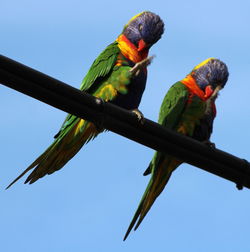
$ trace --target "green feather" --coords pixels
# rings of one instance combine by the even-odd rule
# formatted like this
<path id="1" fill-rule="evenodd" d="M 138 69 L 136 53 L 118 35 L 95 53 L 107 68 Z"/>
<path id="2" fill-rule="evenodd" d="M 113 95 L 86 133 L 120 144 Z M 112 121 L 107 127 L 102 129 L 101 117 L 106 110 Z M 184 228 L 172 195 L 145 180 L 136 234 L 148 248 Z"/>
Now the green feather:
<path id="1" fill-rule="evenodd" d="M 94 95 L 93 90 L 94 92 L 96 88 L 101 86 L 101 82 L 108 76 L 112 73 L 113 68 L 116 62 L 120 50 L 118 47 L 118 43 L 115 41 L 104 49 L 104 50 L 96 59 L 92 64 L 89 70 L 83 80 L 80 87 L 80 90 L 87 92 L 93 95 Z M 73 115 L 69 114 L 68 114 L 65 119 L 59 131 L 55 136 L 56 139 L 61 133 L 63 131 L 69 126 L 77 121 L 77 117 Z"/>
<path id="2" fill-rule="evenodd" d="M 160 110 L 158 121 L 158 123 L 170 129 L 174 129 L 179 121 L 181 115 L 185 107 L 188 96 L 189 93 L 187 88 L 182 83 L 178 82 L 177 82 L 170 88 L 165 97 L 162 103 Z"/>
<path id="3" fill-rule="evenodd" d="M 110 73 L 116 62 L 118 54 L 119 54 L 120 50 L 118 47 L 118 42 L 115 41 L 106 48 L 97 58 L 93 63 L 90 68 L 87 74 L 83 80 L 81 86 L 80 85 L 80 90 L 86 91 L 94 85 L 99 84 L 99 80 L 96 84 L 95 81 L 99 78 L 103 78 L 110 74 Z"/>
<path id="4" fill-rule="evenodd" d="M 160 110 L 158 121 L 159 124 L 173 130 L 179 122 L 180 116 L 184 109 L 188 98 L 188 94 L 189 94 L 188 90 L 181 82 L 177 82 L 169 89 L 163 100 Z M 156 158 L 159 158 L 157 154 L 159 152 L 155 152 L 155 154 L 153 158 L 148 167 L 143 174 L 145 176 L 150 174 L 152 170 L 152 163 L 155 163 Z"/>

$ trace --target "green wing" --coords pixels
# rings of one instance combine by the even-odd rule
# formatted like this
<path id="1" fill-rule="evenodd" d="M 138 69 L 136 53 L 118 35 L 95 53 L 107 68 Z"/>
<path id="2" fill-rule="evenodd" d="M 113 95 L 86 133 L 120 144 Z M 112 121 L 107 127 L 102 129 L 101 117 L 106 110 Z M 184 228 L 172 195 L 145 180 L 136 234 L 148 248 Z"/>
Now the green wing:
<path id="1" fill-rule="evenodd" d="M 189 94 L 188 90 L 182 83 L 178 82 L 171 87 L 164 98 L 164 99 L 161 106 L 158 121 L 158 123 L 165 127 L 166 127 L 173 130 L 178 124 L 182 113 L 186 105 L 186 103 L 188 99 L 188 94 Z M 159 152 L 155 152 L 155 154 L 147 169 L 145 171 L 143 175 L 145 176 L 150 174 L 152 170 L 155 163 L 158 163 L 161 156 Z"/>
<path id="2" fill-rule="evenodd" d="M 158 121 L 158 123 L 162 125 L 173 130 L 178 123 L 181 115 L 186 105 L 189 93 L 187 88 L 186 87 L 186 86 L 179 82 L 177 82 L 170 88 L 165 97 L 162 103 L 160 110 Z"/>
<path id="3" fill-rule="evenodd" d="M 108 46 L 106 48 L 97 58 L 93 63 L 90 68 L 88 72 L 82 82 L 80 88 L 80 90 L 85 91 L 91 94 L 93 94 L 94 90 L 102 83 L 103 79 L 107 78 L 110 74 L 116 62 L 120 49 L 118 48 L 118 44 L 116 41 L 114 42 Z M 63 123 L 59 131 L 54 137 L 57 138 L 61 133 L 65 129 L 74 123 L 75 123 L 78 118 L 74 115 L 68 114 Z"/>
<path id="4" fill-rule="evenodd" d="M 116 62 L 118 54 L 119 54 L 120 50 L 118 47 L 118 42 L 113 42 L 115 43 L 110 44 L 97 58 L 93 63 L 90 68 L 87 74 L 83 80 L 81 86 L 80 85 L 80 90 L 86 91 L 95 84 L 95 81 L 100 78 L 103 78 L 109 75 Z"/>

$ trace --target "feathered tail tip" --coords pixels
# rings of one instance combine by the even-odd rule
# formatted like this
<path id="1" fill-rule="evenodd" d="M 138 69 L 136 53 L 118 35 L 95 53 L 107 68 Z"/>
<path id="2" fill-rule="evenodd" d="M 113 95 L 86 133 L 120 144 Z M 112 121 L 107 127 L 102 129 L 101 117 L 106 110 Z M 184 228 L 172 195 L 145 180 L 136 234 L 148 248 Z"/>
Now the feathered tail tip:
<path id="1" fill-rule="evenodd" d="M 125 241 L 129 234 L 133 228 L 134 226 L 134 232 L 138 228 L 145 217 L 151 208 L 156 199 L 160 194 L 164 188 L 168 181 L 171 175 L 172 171 L 177 165 L 178 164 L 179 166 L 179 161 L 173 160 L 173 162 L 172 163 L 168 163 L 168 169 L 161 169 L 166 166 L 166 162 L 162 162 L 160 167 L 159 165 L 158 169 L 159 169 L 156 173 L 153 169 L 153 173 L 151 178 L 143 195 L 135 214 L 131 222 L 125 235 L 123 240 Z M 147 170 L 145 172 L 147 176 L 148 172 L 152 172 L 152 164 L 151 162 Z M 170 164 L 174 168 L 170 169 L 169 169 Z"/>
<path id="2" fill-rule="evenodd" d="M 153 180 L 152 182 L 152 178 L 149 182 L 147 187 L 143 195 L 138 207 L 130 224 L 128 228 L 124 237 L 123 241 L 125 241 L 129 234 L 133 228 L 134 226 L 134 230 L 135 232 L 143 220 L 150 209 L 155 200 L 155 198 L 150 199 L 151 194 L 150 190 L 152 186 Z"/>
<path id="3" fill-rule="evenodd" d="M 24 175 L 27 174 L 25 173 L 29 171 L 27 169 L 22 173 L 9 184 L 5 189 L 6 191 L 8 189 L 17 181 Z"/>
<path id="4" fill-rule="evenodd" d="M 125 241 L 127 238 L 129 234 L 133 228 L 134 226 L 134 231 L 136 231 L 140 225 L 143 220 L 150 209 L 152 204 L 150 204 L 150 206 L 145 209 L 144 208 L 144 202 L 142 202 L 139 206 L 129 226 L 124 237 L 123 241 Z"/>
<path id="5" fill-rule="evenodd" d="M 46 151 L 35 160 L 29 167 L 25 170 L 16 178 L 4 189 L 6 190 L 10 188 L 10 187 L 22 177 L 29 171 L 38 165 L 41 161 L 42 159 L 43 161 L 44 156 L 47 154 L 51 147 L 49 147 Z M 24 183 L 25 183 L 25 184 L 29 182 L 30 178 L 30 176 L 29 176 Z M 30 181 L 30 184 L 34 183 L 36 181 Z"/>
<path id="6" fill-rule="evenodd" d="M 133 228 L 140 214 L 142 206 L 139 206 L 129 226 L 127 230 L 123 239 L 124 242 L 127 238 L 129 234 Z M 134 232 L 136 229 L 137 228 L 134 228 Z M 136 227 L 138 225 L 137 223 Z"/>
<path id="7" fill-rule="evenodd" d="M 8 189 L 16 182 L 23 176 L 31 169 L 35 167 L 34 166 L 30 167 L 32 166 L 29 167 L 16 178 L 4 189 L 6 190 Z M 27 178 L 25 182 L 24 181 L 25 184 L 29 182 L 29 181 Z M 34 182 L 30 181 L 30 184 L 34 183 L 35 181 Z"/>
<path id="8" fill-rule="evenodd" d="M 34 168 L 28 177 L 25 182 L 31 184 L 46 175 L 49 175 L 60 169 L 80 150 L 83 145 L 98 135 L 99 132 L 96 129 L 95 125 L 82 119 L 76 118 L 75 122 L 71 123 L 68 128 L 66 128 L 57 135 L 57 137 L 51 145 L 47 149 L 44 153 L 39 156 L 26 170 L 8 185 L 6 189 L 10 188 L 13 184 L 29 171 Z"/>

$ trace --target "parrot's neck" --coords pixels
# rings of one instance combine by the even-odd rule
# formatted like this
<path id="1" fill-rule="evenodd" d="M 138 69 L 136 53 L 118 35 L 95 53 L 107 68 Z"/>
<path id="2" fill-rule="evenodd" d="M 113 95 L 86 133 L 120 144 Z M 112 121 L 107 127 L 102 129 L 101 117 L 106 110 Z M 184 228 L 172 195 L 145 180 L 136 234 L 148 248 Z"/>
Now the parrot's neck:
<path id="1" fill-rule="evenodd" d="M 120 49 L 122 54 L 131 61 L 135 63 L 137 63 L 141 61 L 147 57 L 148 53 L 148 49 L 142 50 L 143 51 L 138 51 L 138 48 L 132 43 L 128 40 L 124 34 L 121 34 L 117 39 L 119 49 Z"/>
<path id="2" fill-rule="evenodd" d="M 189 74 L 183 79 L 180 82 L 186 86 L 190 91 L 199 97 L 203 100 L 205 101 L 212 95 L 213 91 L 208 86 L 205 90 L 205 92 L 198 86 L 195 79 Z"/>

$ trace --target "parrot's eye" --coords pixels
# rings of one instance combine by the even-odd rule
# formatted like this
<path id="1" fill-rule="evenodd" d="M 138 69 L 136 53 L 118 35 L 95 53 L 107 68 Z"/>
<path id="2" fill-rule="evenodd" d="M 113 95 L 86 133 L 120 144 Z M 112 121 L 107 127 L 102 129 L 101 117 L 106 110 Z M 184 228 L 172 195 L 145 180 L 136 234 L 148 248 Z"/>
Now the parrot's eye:
<path id="1" fill-rule="evenodd" d="M 143 27 L 143 25 L 141 23 L 139 26 L 139 31 L 142 31 Z"/>

